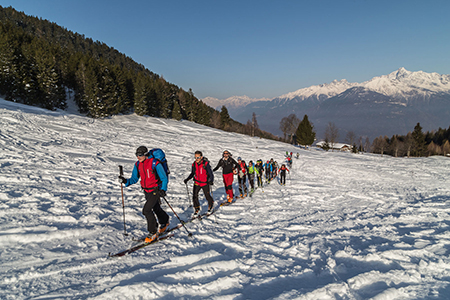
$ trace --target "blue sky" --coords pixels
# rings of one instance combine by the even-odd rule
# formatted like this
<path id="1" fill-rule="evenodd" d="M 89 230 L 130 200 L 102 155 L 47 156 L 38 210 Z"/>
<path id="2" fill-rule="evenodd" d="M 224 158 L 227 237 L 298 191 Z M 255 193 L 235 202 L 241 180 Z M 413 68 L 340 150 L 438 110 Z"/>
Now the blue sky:
<path id="1" fill-rule="evenodd" d="M 79 0 L 75 1 L 61 0 L 0 0 L 0 5 L 4 7 L 10 6 L 29 15 L 37 16 L 111 46 L 173 83 L 187 90 L 191 87 L 198 99 L 210 96 L 222 99 L 236 95 L 246 95 L 253 98 L 271 98 L 306 87 L 342 79 L 352 82 L 360 82 L 395 71 L 401 67 L 414 71 L 436 72 L 442 74 L 450 74 L 450 0 L 426 1 L 379 1 L 352 0 L 348 1 L 329 0 L 291 1 L 223 1 L 169 0 L 159 1 Z"/>

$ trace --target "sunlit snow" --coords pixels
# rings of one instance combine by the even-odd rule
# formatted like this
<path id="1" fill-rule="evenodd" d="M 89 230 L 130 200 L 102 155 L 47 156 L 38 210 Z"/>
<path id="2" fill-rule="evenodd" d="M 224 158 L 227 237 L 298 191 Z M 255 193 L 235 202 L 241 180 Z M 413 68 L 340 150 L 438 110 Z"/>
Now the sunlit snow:
<path id="1" fill-rule="evenodd" d="M 0 100 L 0 299 L 359 299 L 450 299 L 450 159 L 445 157 L 405 158 L 299 149 L 282 143 L 221 131 L 189 122 L 126 115 L 97 120 L 64 112 L 54 112 Z M 189 174 L 195 150 L 201 150 L 214 167 L 225 148 L 247 161 L 272 158 L 283 163 L 285 151 L 299 152 L 284 187 L 275 181 L 254 193 L 253 197 L 239 200 L 231 206 L 219 207 L 212 217 L 186 225 L 193 235 L 190 239 L 182 228 L 172 238 L 117 259 L 107 257 L 109 252 L 117 252 L 132 245 L 131 236 L 144 236 L 146 224 L 141 212 L 144 201 L 138 184 L 125 189 L 126 223 L 128 236 L 124 236 L 122 202 L 117 165 L 123 165 L 126 177 L 131 175 L 135 149 L 140 145 L 163 148 L 166 152 L 171 172 L 167 199 L 181 218 L 186 219 L 192 214 L 191 197 L 192 180 L 187 191 L 183 181 Z M 213 193 L 217 205 L 226 198 L 220 172 L 216 172 Z M 170 208 L 163 202 L 163 208 L 170 214 L 172 226 L 179 223 Z M 206 201 L 202 199 L 202 209 L 206 212 Z"/>

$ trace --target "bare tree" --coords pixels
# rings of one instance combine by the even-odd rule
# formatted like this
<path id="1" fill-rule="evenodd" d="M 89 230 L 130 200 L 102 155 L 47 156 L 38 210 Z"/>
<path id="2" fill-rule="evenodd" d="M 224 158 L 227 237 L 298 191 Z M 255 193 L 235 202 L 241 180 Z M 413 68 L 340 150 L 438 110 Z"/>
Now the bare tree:
<path id="1" fill-rule="evenodd" d="M 291 114 L 287 117 L 282 118 L 281 122 L 280 123 L 280 130 L 283 132 L 284 136 L 284 141 L 285 139 L 286 141 L 288 133 L 291 137 L 291 141 L 292 141 L 292 137 L 296 130 L 300 122 L 300 121 L 295 114 Z"/>
<path id="2" fill-rule="evenodd" d="M 280 122 L 280 127 L 279 127 L 282 132 L 283 132 L 284 136 L 284 140 L 286 140 L 287 134 L 287 133 L 289 130 L 289 126 L 288 122 L 287 117 L 284 117 Z"/>
<path id="3" fill-rule="evenodd" d="M 409 158 L 411 154 L 411 151 L 414 145 L 414 140 L 411 133 L 412 132 L 408 132 L 408 133 L 405 140 L 405 148 L 408 159 Z"/>
<path id="4" fill-rule="evenodd" d="M 450 154 L 450 144 L 448 140 L 447 140 L 442 147 L 442 151 L 444 155 L 445 156 L 446 156 Z"/>
<path id="5" fill-rule="evenodd" d="M 392 152 L 394 157 L 398 157 L 399 153 L 400 146 L 400 142 L 398 141 L 397 136 L 394 135 L 391 140 L 391 146 L 390 144 L 391 150 Z"/>
<path id="6" fill-rule="evenodd" d="M 371 150 L 371 144 L 369 138 L 367 137 L 365 141 L 364 147 L 364 151 L 367 153 L 369 153 Z"/>
<path id="7" fill-rule="evenodd" d="M 333 150 L 335 145 L 338 141 L 339 134 L 336 125 L 333 123 L 329 122 L 325 130 L 325 140 L 327 140 L 333 152 Z"/>
<path id="8" fill-rule="evenodd" d="M 356 135 L 354 131 L 349 131 L 346 136 L 345 142 L 348 143 L 348 144 L 353 146 L 356 142 Z"/>
<path id="9" fill-rule="evenodd" d="M 388 146 L 388 144 L 387 140 L 388 140 L 387 136 L 384 137 L 380 136 L 376 138 L 375 138 L 373 142 L 373 152 L 376 153 L 380 153 L 382 157 L 384 153 Z"/>
<path id="10" fill-rule="evenodd" d="M 253 111 L 252 118 L 252 136 L 255 136 L 255 132 L 258 128 L 259 130 L 259 126 L 256 118 L 256 115 Z"/>
<path id="11" fill-rule="evenodd" d="M 220 128 L 221 124 L 221 120 L 220 115 L 218 111 L 214 110 L 212 114 L 211 115 L 211 122 L 210 120 L 211 125 L 215 128 Z"/>

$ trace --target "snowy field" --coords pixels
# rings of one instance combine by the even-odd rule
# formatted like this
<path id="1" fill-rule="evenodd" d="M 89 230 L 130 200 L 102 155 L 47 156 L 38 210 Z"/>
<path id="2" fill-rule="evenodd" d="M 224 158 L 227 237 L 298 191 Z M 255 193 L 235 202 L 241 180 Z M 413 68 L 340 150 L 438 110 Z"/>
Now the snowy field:
<path id="1" fill-rule="evenodd" d="M 64 112 L 53 112 L 0 100 L 0 299 L 315 299 L 450 299 L 450 159 L 442 157 L 418 158 L 398 158 L 303 150 L 281 143 L 224 132 L 191 123 L 129 115 L 96 120 Z M 282 163 L 286 151 L 299 152 L 285 186 L 273 183 L 255 192 L 253 197 L 239 200 L 233 205 L 219 208 L 212 217 L 186 225 L 194 235 L 190 239 L 182 228 L 174 237 L 121 258 L 108 258 L 108 253 L 128 248 L 132 244 L 131 237 L 145 234 L 146 222 L 142 215 L 143 197 L 138 184 L 124 189 L 128 238 L 123 235 L 122 197 L 118 180 L 118 165 L 123 165 L 126 177 L 131 176 L 135 150 L 140 145 L 163 148 L 166 152 L 171 170 L 168 199 L 181 218 L 187 219 L 192 213 L 184 180 L 189 174 L 195 150 L 202 150 L 214 167 L 225 148 L 247 161 L 272 158 Z M 216 206 L 226 198 L 220 172 L 217 172 L 213 189 Z M 170 214 L 172 226 L 179 223 L 170 208 L 163 202 L 163 208 Z M 202 199 L 202 210 L 206 210 L 206 201 Z"/>

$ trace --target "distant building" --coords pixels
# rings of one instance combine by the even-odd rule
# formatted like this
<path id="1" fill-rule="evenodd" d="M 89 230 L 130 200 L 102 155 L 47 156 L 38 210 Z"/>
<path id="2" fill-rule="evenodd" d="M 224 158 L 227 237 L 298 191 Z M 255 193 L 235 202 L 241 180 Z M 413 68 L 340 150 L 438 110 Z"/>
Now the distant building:
<path id="1" fill-rule="evenodd" d="M 330 150 L 345 151 L 349 152 L 352 151 L 353 148 L 354 147 L 348 144 L 339 143 L 335 143 L 333 146 L 333 148 L 331 148 L 331 144 L 329 144 Z M 325 141 L 320 141 L 315 144 L 316 147 L 322 148 L 325 143 Z"/>

